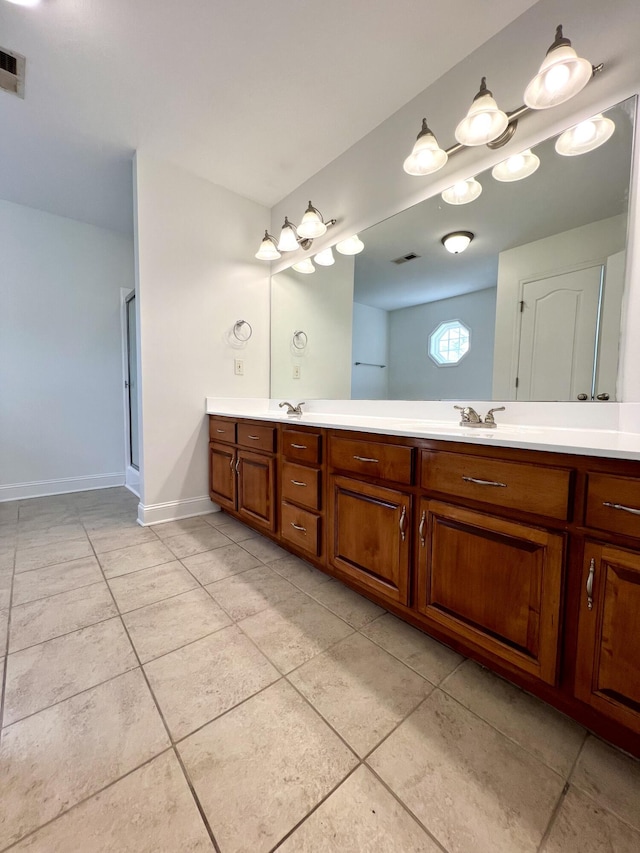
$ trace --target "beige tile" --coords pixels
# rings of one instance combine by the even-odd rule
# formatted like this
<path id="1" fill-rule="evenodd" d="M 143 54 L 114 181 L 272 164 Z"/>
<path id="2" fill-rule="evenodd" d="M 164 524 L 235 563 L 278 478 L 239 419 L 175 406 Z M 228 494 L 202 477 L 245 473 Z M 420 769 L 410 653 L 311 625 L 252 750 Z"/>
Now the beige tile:
<path id="1" fill-rule="evenodd" d="M 137 518 L 136 513 L 126 512 L 119 510 L 112 510 L 108 512 L 103 510 L 81 515 L 82 521 L 86 530 L 89 535 L 100 533 L 106 535 L 107 533 L 116 534 L 121 531 L 137 530 L 141 529 L 137 522 Z"/>
<path id="2" fill-rule="evenodd" d="M 304 591 L 311 591 L 319 586 L 324 585 L 330 580 L 330 576 L 315 568 L 305 561 L 293 555 L 289 555 L 269 563 L 270 567 L 291 582 Z"/>
<path id="3" fill-rule="evenodd" d="M 571 783 L 594 799 L 599 804 L 636 828 L 640 830 L 640 761 L 630 757 L 590 735 L 587 739 L 572 776 Z"/>
<path id="4" fill-rule="evenodd" d="M 367 759 L 370 765 L 445 848 L 460 853 L 535 853 L 563 788 L 563 779 L 441 691 L 437 690 Z"/>
<path id="5" fill-rule="evenodd" d="M 148 542 L 153 542 L 157 541 L 156 534 L 149 528 L 144 528 L 136 524 L 130 527 L 119 530 L 108 529 L 89 533 L 90 540 L 97 553 L 102 553 L 115 550 L 119 550 L 129 546 L 142 544 Z"/>
<path id="6" fill-rule="evenodd" d="M 572 787 L 567 794 L 557 815 L 546 843 L 542 848 L 545 853 L 638 853 L 640 849 L 640 833 L 621 821 L 605 809 L 599 806 L 592 800 Z"/>
<path id="7" fill-rule="evenodd" d="M 15 576 L 13 598 L 13 605 L 23 604 L 63 592 L 102 581 L 102 573 L 95 557 L 87 557 L 65 563 L 21 573 Z"/>
<path id="8" fill-rule="evenodd" d="M 11 591 L 13 575 L 12 571 L 4 572 L 0 571 L 0 609 L 8 609 L 11 602 Z"/>
<path id="9" fill-rule="evenodd" d="M 365 766 L 360 766 L 342 784 L 278 849 L 278 853 L 441 853 L 441 849 Z"/>
<path id="10" fill-rule="evenodd" d="M 214 849 L 177 760 L 172 752 L 166 752 L 44 827 L 13 848 L 14 853 L 132 853 L 213 853 Z"/>
<path id="11" fill-rule="evenodd" d="M 117 577 L 109 579 L 109 584 L 121 612 L 126 612 L 187 591 L 198 586 L 197 582 L 191 575 L 178 561 L 169 563 Z"/>
<path id="12" fill-rule="evenodd" d="M 245 631 L 283 673 L 289 672 L 353 632 L 350 626 L 311 599 L 298 592 L 296 595 L 246 619 L 240 623 L 243 631 Z"/>
<path id="13" fill-rule="evenodd" d="M 241 702 L 279 678 L 279 673 L 243 634 L 235 626 L 231 626 L 146 664 L 145 670 L 173 737 L 179 739 Z"/>
<path id="14" fill-rule="evenodd" d="M 106 583 L 102 582 L 15 607 L 12 612 L 10 638 L 10 651 L 13 652 L 71 632 L 117 615 L 117 611 Z"/>
<path id="15" fill-rule="evenodd" d="M 16 573 L 45 567 L 51 565 L 59 564 L 93 555 L 93 550 L 88 540 L 86 536 L 82 538 L 49 546 L 41 546 L 16 551 Z"/>
<path id="16" fill-rule="evenodd" d="M 18 521 L 19 501 L 7 501 L 0 504 L 0 521 L 3 522 Z"/>
<path id="17" fill-rule="evenodd" d="M 161 541 L 156 540 L 100 554 L 98 558 L 107 578 L 115 577 L 174 561 L 175 557 Z"/>
<path id="18" fill-rule="evenodd" d="M 254 535 L 252 538 L 242 540 L 242 547 L 266 564 L 282 558 L 288 556 L 288 552 L 271 541 L 263 537 Z M 223 527 L 218 529 L 224 530 Z"/>
<path id="19" fill-rule="evenodd" d="M 153 525 L 151 529 L 162 539 L 165 539 L 190 532 L 205 530 L 210 530 L 211 526 L 205 521 L 204 517 L 191 517 L 170 522 Z"/>
<path id="20" fill-rule="evenodd" d="M 260 561 L 255 557 L 236 544 L 230 544 L 214 550 L 183 558 L 182 562 L 203 585 L 211 583 L 261 565 Z"/>
<path id="21" fill-rule="evenodd" d="M 0 548 L 0 571 L 11 574 L 14 566 L 15 552 L 15 546 L 6 544 Z M 3 532 L 0 530 L 0 540 L 3 540 Z"/>
<path id="22" fill-rule="evenodd" d="M 309 592 L 311 596 L 358 630 L 384 613 L 385 610 L 334 579 L 328 583 L 320 585 Z"/>
<path id="23" fill-rule="evenodd" d="M 8 611 L 4 610 L 0 610 L 0 655 L 4 655 L 6 651 L 7 645 L 8 614 Z"/>
<path id="24" fill-rule="evenodd" d="M 229 539 L 217 529 L 203 522 L 203 529 L 197 529 L 164 539 L 166 545 L 176 557 L 181 558 L 188 557 L 203 552 L 209 551 L 229 544 Z"/>
<path id="25" fill-rule="evenodd" d="M 250 538 L 254 538 L 256 534 L 254 530 L 225 514 L 222 517 L 221 524 L 213 525 L 231 540 L 236 542 L 240 542 Z M 223 524 L 222 519 L 225 519 Z"/>
<path id="26" fill-rule="evenodd" d="M 217 527 L 232 520 L 227 514 L 219 510 L 217 510 L 203 516 L 204 520 L 212 526 Z"/>
<path id="27" fill-rule="evenodd" d="M 41 530 L 54 527 L 58 525 L 79 524 L 79 517 L 75 509 L 67 507 L 63 507 L 58 509 L 53 509 L 47 512 L 42 512 L 21 518 L 18 524 L 18 528 L 21 534 L 31 531 Z"/>
<path id="28" fill-rule="evenodd" d="M 136 667 L 138 664 L 120 619 L 114 618 L 12 654 L 8 657 L 4 725 L 9 724 Z"/>
<path id="29" fill-rule="evenodd" d="M 4 730 L 2 755 L 0 759 L 0 799 L 5 820 L 0 825 L 0 848 L 12 843 L 165 749 L 168 745 L 168 738 L 141 672 L 137 670 L 123 675 L 18 722 Z"/>
<path id="30" fill-rule="evenodd" d="M 462 662 L 463 657 L 418 630 L 387 613 L 364 627 L 361 632 L 436 685 Z"/>
<path id="31" fill-rule="evenodd" d="M 301 691 L 316 709 L 349 744 L 362 758 L 370 751 L 433 690 L 433 686 L 423 678 L 360 634 L 354 634 L 313 659 L 288 676 L 291 683 Z"/>
<path id="32" fill-rule="evenodd" d="M 265 609 L 292 596 L 300 594 L 298 589 L 268 567 L 260 566 L 256 568 L 210 584 L 206 588 L 213 597 L 229 614 L 234 620 L 239 620 Z"/>
<path id="33" fill-rule="evenodd" d="M 148 661 L 229 625 L 231 621 L 205 590 L 198 588 L 147 606 L 124 615 L 123 619 L 142 662 Z"/>
<path id="34" fill-rule="evenodd" d="M 441 684 L 442 689 L 542 761 L 566 779 L 570 772 L 587 733 L 583 728 L 551 707 L 469 660 L 468 660 Z"/>
<path id="35" fill-rule="evenodd" d="M 56 524 L 50 527 L 33 530 L 19 530 L 18 537 L 18 545 L 19 549 L 26 549 L 36 547 L 46 547 L 70 540 L 79 539 L 86 535 L 83 527 L 80 522 L 73 522 L 64 524 Z"/>
<path id="36" fill-rule="evenodd" d="M 262 853 L 269 850 L 355 767 L 356 758 L 291 686 L 282 680 L 191 736 L 179 745 L 179 750 L 222 853 Z"/>

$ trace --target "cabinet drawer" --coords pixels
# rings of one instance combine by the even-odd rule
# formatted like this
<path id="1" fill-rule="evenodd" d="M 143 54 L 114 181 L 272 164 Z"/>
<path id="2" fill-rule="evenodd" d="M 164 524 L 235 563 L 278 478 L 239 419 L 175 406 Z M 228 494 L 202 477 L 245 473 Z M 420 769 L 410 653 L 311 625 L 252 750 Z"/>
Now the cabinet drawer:
<path id="1" fill-rule="evenodd" d="M 421 486 L 425 489 L 489 504 L 495 507 L 509 508 L 562 520 L 567 519 L 571 477 L 570 470 L 521 463 L 505 462 L 476 456 L 436 451 L 421 451 Z"/>
<path id="2" fill-rule="evenodd" d="M 408 485 L 412 483 L 412 464 L 413 448 L 399 445 L 340 438 L 330 436 L 329 455 L 330 465 L 336 469 Z"/>
<path id="3" fill-rule="evenodd" d="M 228 443 L 236 443 L 236 430 L 237 422 L 219 418 L 209 417 L 209 432 L 210 440 Z"/>
<path id="4" fill-rule="evenodd" d="M 589 473 L 588 478 L 586 526 L 640 538 L 640 479 L 630 478 L 603 474 Z"/>
<path id="5" fill-rule="evenodd" d="M 320 495 L 321 473 L 318 469 L 311 468 L 283 461 L 281 470 L 282 474 L 281 495 L 283 501 L 291 501 L 317 511 L 320 507 Z"/>
<path id="6" fill-rule="evenodd" d="M 312 464 L 319 464 L 321 461 L 321 434 L 311 433 L 289 429 L 283 429 L 282 438 L 283 436 L 282 449 L 283 454 L 286 458 L 296 461 L 304 462 Z"/>
<path id="7" fill-rule="evenodd" d="M 282 539 L 315 556 L 319 555 L 319 541 L 320 519 L 317 515 L 289 504 L 283 501 L 281 505 L 281 533 Z"/>
<path id="8" fill-rule="evenodd" d="M 275 448 L 275 435 L 276 431 L 274 427 L 254 424 L 239 423 L 237 429 L 237 443 L 242 446 L 253 449 L 269 452 L 273 452 Z"/>

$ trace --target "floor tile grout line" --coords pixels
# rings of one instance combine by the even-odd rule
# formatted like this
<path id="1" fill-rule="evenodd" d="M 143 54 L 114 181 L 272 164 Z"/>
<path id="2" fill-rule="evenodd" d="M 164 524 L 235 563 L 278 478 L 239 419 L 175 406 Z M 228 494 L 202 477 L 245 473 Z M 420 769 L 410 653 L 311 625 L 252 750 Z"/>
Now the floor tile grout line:
<path id="1" fill-rule="evenodd" d="M 105 578 L 108 583 L 119 578 L 127 577 L 138 574 L 143 571 L 147 571 L 149 569 L 159 568 L 161 566 L 168 565 L 174 562 L 180 562 L 174 555 L 172 559 L 160 562 L 149 566 L 145 566 L 134 570 L 115 575 L 110 575 L 108 577 L 105 573 Z M 98 556 L 98 561 L 103 569 L 102 565 Z M 149 543 L 141 543 L 144 544 L 151 544 Z M 112 552 L 104 552 L 107 553 L 114 553 Z M 137 547 L 136 545 L 131 547 Z"/>
<path id="2" fill-rule="evenodd" d="M 100 583 L 102 580 L 94 580 L 84 583 L 82 583 L 78 586 L 71 587 L 67 589 L 58 592 L 54 592 L 47 595 L 43 595 L 38 598 L 28 600 L 28 601 L 15 602 L 14 607 L 18 607 L 24 605 L 33 604 L 44 601 L 55 596 L 85 588 Z"/>
<path id="3" fill-rule="evenodd" d="M 26 651 L 35 647 L 60 638 L 69 636 L 69 635 L 85 629 L 108 621 L 112 619 L 117 618 L 119 614 L 115 613 L 111 613 L 109 616 L 95 621 L 81 627 L 61 633 L 21 648 L 12 650 L 7 649 L 7 657 Z"/>
<path id="4" fill-rule="evenodd" d="M 536 849 L 536 853 L 542 853 L 551 833 L 557 817 L 560 811 L 570 788 L 569 782 L 565 781 L 562 790 L 557 798 L 539 843 Z"/>
<path id="5" fill-rule="evenodd" d="M 14 549 L 13 568 L 11 576 L 11 580 L 7 613 L 7 622 L 5 632 L 5 646 L 3 670 L 0 686 L 0 742 L 1 744 L 2 738 L 6 692 L 6 687 L 9 658 L 9 645 L 12 615 L 13 596 L 15 579 L 15 566 L 17 549 Z"/>

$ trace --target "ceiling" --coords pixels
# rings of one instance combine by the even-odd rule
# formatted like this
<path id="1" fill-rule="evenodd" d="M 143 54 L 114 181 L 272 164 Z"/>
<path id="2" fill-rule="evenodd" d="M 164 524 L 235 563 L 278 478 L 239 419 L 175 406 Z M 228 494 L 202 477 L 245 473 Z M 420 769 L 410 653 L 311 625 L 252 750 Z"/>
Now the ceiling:
<path id="1" fill-rule="evenodd" d="M 461 0 L 433 3 L 422 0 L 283 0 L 231 2 L 200 0 L 45 0 L 37 8 L 25 8 L 0 0 L 0 46 L 27 56 L 26 100 L 0 91 L 0 198 L 128 233 L 132 231 L 131 155 L 138 149 L 270 207 L 299 186 L 531 6 L 536 0 Z"/>

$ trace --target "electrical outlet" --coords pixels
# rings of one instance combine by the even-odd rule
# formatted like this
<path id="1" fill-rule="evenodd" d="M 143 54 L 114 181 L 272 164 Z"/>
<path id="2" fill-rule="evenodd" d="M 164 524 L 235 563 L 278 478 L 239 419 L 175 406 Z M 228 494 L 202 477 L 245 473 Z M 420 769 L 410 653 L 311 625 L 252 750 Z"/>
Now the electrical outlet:
<path id="1" fill-rule="evenodd" d="M 234 361 L 234 374 L 240 376 L 244 376 L 244 360 L 236 358 Z"/>
<path id="2" fill-rule="evenodd" d="M 296 379 L 300 379 L 301 375 L 301 370 L 300 365 L 294 365 L 293 368 L 293 378 Z"/>

